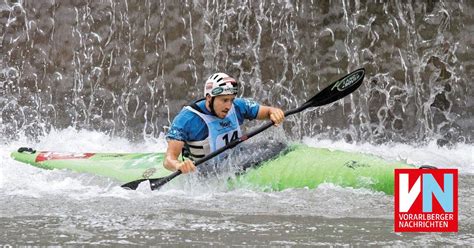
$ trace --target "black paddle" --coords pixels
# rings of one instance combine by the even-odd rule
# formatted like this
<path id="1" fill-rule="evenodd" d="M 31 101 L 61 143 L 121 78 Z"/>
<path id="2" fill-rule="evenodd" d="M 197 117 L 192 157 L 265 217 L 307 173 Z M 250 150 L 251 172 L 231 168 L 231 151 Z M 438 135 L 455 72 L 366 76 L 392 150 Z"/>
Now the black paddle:
<path id="1" fill-rule="evenodd" d="M 352 72 L 344 77 L 338 80 L 327 87 L 314 96 L 299 107 L 285 112 L 285 116 L 289 116 L 293 114 L 298 113 L 310 107 L 315 107 L 324 105 L 338 100 L 346 96 L 354 91 L 362 84 L 365 73 L 365 69 L 361 68 Z M 229 143 L 225 146 L 220 148 L 201 159 L 195 162 L 195 167 L 213 158 L 228 149 L 230 149 L 259 133 L 267 129 L 273 125 L 273 122 L 269 122 L 263 126 Z M 151 190 L 156 190 L 182 173 L 179 170 L 163 178 L 147 179 L 141 179 L 130 182 L 121 186 L 124 188 L 135 190 L 141 182 L 149 180 L 150 182 Z"/>

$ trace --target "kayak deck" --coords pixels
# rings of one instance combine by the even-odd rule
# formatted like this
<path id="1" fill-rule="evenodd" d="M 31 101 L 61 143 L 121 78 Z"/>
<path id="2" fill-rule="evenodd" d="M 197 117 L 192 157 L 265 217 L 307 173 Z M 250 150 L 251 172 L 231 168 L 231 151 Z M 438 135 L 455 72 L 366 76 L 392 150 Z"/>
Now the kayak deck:
<path id="1" fill-rule="evenodd" d="M 248 171 L 242 176 L 236 178 L 232 183 L 237 187 L 258 187 L 277 191 L 289 188 L 314 188 L 323 183 L 331 183 L 345 187 L 366 188 L 384 192 L 388 194 L 393 194 L 394 186 L 394 168 L 414 168 L 414 166 L 399 162 L 387 161 L 373 155 L 358 153 L 353 153 L 323 148 L 314 148 L 302 145 L 293 146 L 289 151 L 273 160 L 265 162 L 257 169 Z"/>
<path id="2" fill-rule="evenodd" d="M 162 163 L 164 157 L 164 153 L 70 153 L 43 151 L 31 152 L 17 152 L 10 154 L 15 160 L 32 165 L 39 168 L 48 169 L 68 169 L 73 171 L 94 174 L 112 178 L 122 182 L 126 182 L 144 178 L 155 177 L 161 177 L 166 175 L 170 172 L 163 168 Z"/>
<path id="3" fill-rule="evenodd" d="M 384 192 L 388 194 L 393 194 L 394 186 L 394 168 L 414 168 L 414 166 L 399 162 L 388 161 L 373 155 L 310 147 L 303 145 L 293 145 L 287 148 L 276 147 L 272 150 L 260 150 L 252 148 L 253 155 L 247 155 L 251 159 L 237 160 L 238 166 L 237 176 L 231 177 L 228 181 L 229 188 L 252 188 L 262 190 L 280 191 L 289 188 L 314 188 L 323 183 L 332 183 L 345 187 L 366 188 Z M 67 169 L 78 172 L 83 172 L 108 177 L 123 182 L 127 182 L 140 179 L 164 177 L 172 173 L 161 166 L 164 158 L 164 153 L 67 153 L 44 151 L 30 151 L 14 152 L 10 155 L 16 160 L 41 168 L 50 169 Z M 242 154 L 250 154 L 248 150 Z"/>

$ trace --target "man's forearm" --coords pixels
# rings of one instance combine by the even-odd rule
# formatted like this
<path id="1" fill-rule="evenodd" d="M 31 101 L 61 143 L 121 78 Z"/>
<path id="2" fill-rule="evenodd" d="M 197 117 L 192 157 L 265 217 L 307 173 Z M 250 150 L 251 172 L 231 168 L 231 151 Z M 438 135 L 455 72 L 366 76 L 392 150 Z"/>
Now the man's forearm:
<path id="1" fill-rule="evenodd" d="M 176 159 L 174 159 L 168 156 L 166 156 L 166 159 L 164 161 L 163 166 L 167 169 L 171 171 L 176 171 L 180 162 Z"/>

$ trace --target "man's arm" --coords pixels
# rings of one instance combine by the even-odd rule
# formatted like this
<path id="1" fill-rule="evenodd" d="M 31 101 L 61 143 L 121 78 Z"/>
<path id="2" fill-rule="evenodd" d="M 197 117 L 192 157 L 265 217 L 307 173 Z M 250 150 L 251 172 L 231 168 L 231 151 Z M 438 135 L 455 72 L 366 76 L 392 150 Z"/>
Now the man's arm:
<path id="1" fill-rule="evenodd" d="M 269 119 L 274 122 L 277 127 L 284 119 L 285 118 L 284 113 L 281 109 L 267 106 L 260 105 L 258 113 L 256 118 L 260 120 Z"/>
<path id="2" fill-rule="evenodd" d="M 171 171 L 175 171 L 180 170 L 183 174 L 195 171 L 195 167 L 194 163 L 190 160 L 186 159 L 185 161 L 179 161 L 178 158 L 181 153 L 182 149 L 183 149 L 184 143 L 183 141 L 175 140 L 168 140 L 168 146 L 163 164 L 163 166 L 167 169 Z"/>

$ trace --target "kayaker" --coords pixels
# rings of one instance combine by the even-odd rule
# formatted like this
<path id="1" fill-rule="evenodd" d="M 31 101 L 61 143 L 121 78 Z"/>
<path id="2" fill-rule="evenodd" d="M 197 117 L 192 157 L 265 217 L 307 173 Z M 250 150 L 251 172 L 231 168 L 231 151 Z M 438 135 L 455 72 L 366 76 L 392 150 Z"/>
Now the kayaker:
<path id="1" fill-rule="evenodd" d="M 196 168 L 193 161 L 203 157 L 212 152 L 224 146 L 228 143 L 239 138 L 242 134 L 240 127 L 245 118 L 251 120 L 256 119 L 263 120 L 268 119 L 274 122 L 275 125 L 279 125 L 284 119 L 284 112 L 279 108 L 261 105 L 251 99 L 236 98 L 238 91 L 238 85 L 235 79 L 224 73 L 215 73 L 210 76 L 205 83 L 204 94 L 205 98 L 199 100 L 188 106 L 185 106 L 174 119 L 170 128 L 166 136 L 168 144 L 164 162 L 164 167 L 172 171 L 180 170 L 183 173 L 193 172 Z M 182 162 L 178 158 L 182 152 L 186 159 Z"/>

